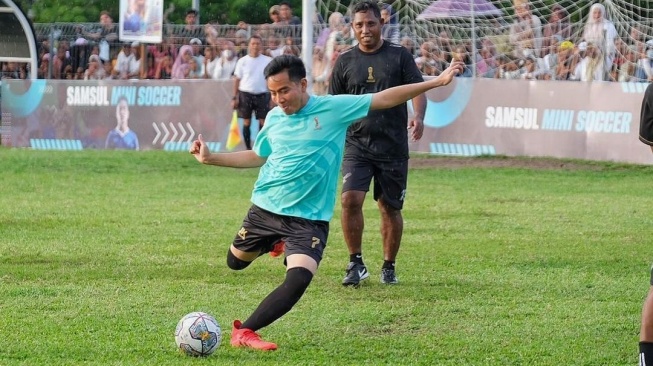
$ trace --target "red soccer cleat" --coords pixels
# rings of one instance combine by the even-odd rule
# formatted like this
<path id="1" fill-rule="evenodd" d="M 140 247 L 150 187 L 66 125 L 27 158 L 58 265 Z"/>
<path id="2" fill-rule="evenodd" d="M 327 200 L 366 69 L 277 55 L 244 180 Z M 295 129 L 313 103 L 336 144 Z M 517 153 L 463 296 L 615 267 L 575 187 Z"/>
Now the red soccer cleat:
<path id="1" fill-rule="evenodd" d="M 234 347 L 247 347 L 259 350 L 268 351 L 277 350 L 277 345 L 273 343 L 262 340 L 259 334 L 250 329 L 245 328 L 241 328 L 242 324 L 240 320 L 234 320 L 230 343 Z"/>
<path id="2" fill-rule="evenodd" d="M 277 257 L 281 255 L 285 252 L 285 241 L 281 240 L 279 240 L 274 244 L 272 250 L 268 253 L 273 257 Z"/>

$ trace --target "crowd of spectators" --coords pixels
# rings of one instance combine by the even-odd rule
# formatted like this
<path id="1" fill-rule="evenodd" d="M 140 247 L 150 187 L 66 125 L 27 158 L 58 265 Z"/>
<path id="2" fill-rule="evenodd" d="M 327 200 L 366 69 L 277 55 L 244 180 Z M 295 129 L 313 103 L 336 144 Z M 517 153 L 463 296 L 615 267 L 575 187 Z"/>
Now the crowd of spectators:
<path id="1" fill-rule="evenodd" d="M 653 40 L 646 41 L 646 35 L 637 24 L 629 24 L 629 34 L 618 34 L 616 27 L 606 16 L 605 8 L 600 4 L 593 4 L 583 24 L 572 24 L 567 10 L 555 3 L 546 22 L 534 14 L 528 1 L 515 4 L 512 23 L 497 23 L 490 33 L 479 36 L 474 46 L 469 39 L 456 39 L 446 30 L 421 39 L 406 31 L 393 21 L 393 8 L 384 7 L 382 14 L 386 24 L 383 30 L 383 39 L 403 45 L 414 54 L 416 63 L 424 75 L 438 75 L 453 59 L 465 62 L 466 68 L 461 77 L 481 77 L 506 79 L 602 81 L 653 81 Z M 77 26 L 69 37 L 59 35 L 52 45 L 50 35 L 41 37 L 38 45 L 39 55 L 38 78 L 87 80 L 108 79 L 213 79 L 222 80 L 231 78 L 237 59 L 247 54 L 247 39 L 255 33 L 263 39 L 264 54 L 273 57 L 288 53 L 300 56 L 301 50 L 301 19 L 295 15 L 288 2 L 283 1 L 269 9 L 269 23 L 253 25 L 240 21 L 237 25 L 197 24 L 197 10 L 187 10 L 184 25 L 166 24 L 162 44 L 125 43 L 118 40 L 117 24 L 109 12 L 102 12 L 98 22 L 91 27 Z M 333 11 L 326 21 L 317 13 L 314 17 L 314 43 L 312 72 L 314 93 L 323 94 L 327 91 L 330 69 L 339 54 L 356 43 L 348 15 Z M 27 78 L 30 74 L 29 65 L 6 62 L 1 65 L 1 78 Z"/>

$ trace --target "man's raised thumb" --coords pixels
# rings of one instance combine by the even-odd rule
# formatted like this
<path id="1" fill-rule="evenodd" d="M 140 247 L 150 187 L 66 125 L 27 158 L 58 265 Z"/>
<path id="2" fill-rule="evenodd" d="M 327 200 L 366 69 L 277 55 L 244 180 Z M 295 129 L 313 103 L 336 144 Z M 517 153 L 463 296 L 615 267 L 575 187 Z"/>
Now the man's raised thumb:
<path id="1" fill-rule="evenodd" d="M 202 134 L 199 134 L 198 137 L 199 142 L 203 144 L 204 142 L 204 140 Z"/>

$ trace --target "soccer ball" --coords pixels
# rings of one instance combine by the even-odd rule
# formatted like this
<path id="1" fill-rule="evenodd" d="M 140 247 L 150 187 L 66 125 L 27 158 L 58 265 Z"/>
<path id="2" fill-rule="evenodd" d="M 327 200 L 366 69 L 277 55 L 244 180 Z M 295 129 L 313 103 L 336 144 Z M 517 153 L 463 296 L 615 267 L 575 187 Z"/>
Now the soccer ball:
<path id="1" fill-rule="evenodd" d="M 204 312 L 193 312 L 186 315 L 178 322 L 175 332 L 175 341 L 178 348 L 182 353 L 192 356 L 207 356 L 212 354 L 219 346 L 222 338 L 220 326 L 214 317 Z"/>

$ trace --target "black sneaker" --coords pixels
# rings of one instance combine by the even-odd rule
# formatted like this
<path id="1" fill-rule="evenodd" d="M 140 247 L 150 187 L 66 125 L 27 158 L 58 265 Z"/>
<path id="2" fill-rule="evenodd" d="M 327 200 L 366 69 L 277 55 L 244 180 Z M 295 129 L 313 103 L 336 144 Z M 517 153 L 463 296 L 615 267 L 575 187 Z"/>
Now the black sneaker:
<path id="1" fill-rule="evenodd" d="M 369 277 L 369 273 L 367 270 L 365 265 L 354 262 L 350 262 L 346 270 L 346 275 L 343 280 L 342 284 L 345 286 L 352 286 L 357 287 L 361 281 Z"/>
<path id="2" fill-rule="evenodd" d="M 381 272 L 381 283 L 386 284 L 397 284 L 398 282 L 394 269 L 384 268 L 383 268 Z"/>

